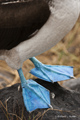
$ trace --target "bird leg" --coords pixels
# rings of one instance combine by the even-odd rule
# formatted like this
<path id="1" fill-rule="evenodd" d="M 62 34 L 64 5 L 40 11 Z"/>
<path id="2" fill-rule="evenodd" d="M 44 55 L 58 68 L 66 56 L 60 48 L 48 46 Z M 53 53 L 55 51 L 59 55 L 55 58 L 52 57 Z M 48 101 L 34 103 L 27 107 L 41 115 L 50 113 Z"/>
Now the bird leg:
<path id="1" fill-rule="evenodd" d="M 26 80 L 24 76 L 21 67 L 18 71 L 21 81 L 22 91 L 23 98 L 25 106 L 28 112 L 30 112 L 35 111 L 33 110 L 40 108 L 38 109 L 47 108 L 52 108 L 52 106 L 50 104 L 50 94 L 48 90 L 47 89 L 36 82 L 30 79 L 28 80 Z"/>

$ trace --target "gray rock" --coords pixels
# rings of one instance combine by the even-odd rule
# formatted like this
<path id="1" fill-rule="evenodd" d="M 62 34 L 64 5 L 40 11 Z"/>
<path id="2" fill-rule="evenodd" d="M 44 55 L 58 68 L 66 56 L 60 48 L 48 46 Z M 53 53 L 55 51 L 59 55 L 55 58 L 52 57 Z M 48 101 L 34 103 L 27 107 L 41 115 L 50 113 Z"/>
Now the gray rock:
<path id="1" fill-rule="evenodd" d="M 66 88 L 74 90 L 80 92 L 80 78 L 76 78 L 78 79 L 72 79 L 68 81 L 66 81 L 63 83 L 63 87 L 67 87 Z"/>

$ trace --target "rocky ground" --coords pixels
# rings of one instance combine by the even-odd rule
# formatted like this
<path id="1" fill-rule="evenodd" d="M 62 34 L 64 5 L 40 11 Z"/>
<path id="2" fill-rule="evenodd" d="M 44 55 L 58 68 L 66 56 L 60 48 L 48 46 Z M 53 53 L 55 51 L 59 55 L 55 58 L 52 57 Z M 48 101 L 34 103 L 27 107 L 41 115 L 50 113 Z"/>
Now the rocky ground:
<path id="1" fill-rule="evenodd" d="M 62 87 L 57 83 L 51 84 L 53 83 L 46 82 L 42 80 L 36 79 L 35 81 L 39 83 L 45 87 L 50 90 L 51 96 L 51 104 L 53 107 L 53 109 L 44 109 L 38 110 L 40 109 L 33 111 L 35 112 L 29 113 L 27 112 L 24 106 L 23 100 L 22 97 L 22 92 L 21 88 L 18 92 L 18 86 L 20 85 L 19 83 L 7 88 L 1 89 L 0 92 L 0 120 L 80 120 L 80 88 L 78 89 L 77 89 L 80 85 L 80 78 L 74 81 L 74 83 L 73 87 L 69 85 L 69 86 L 65 86 L 68 88 L 66 89 Z M 78 82 L 79 80 L 78 84 L 75 84 L 77 80 Z M 53 97 L 53 94 L 55 94 L 55 97 Z M 68 85 L 68 81 L 67 84 Z"/>

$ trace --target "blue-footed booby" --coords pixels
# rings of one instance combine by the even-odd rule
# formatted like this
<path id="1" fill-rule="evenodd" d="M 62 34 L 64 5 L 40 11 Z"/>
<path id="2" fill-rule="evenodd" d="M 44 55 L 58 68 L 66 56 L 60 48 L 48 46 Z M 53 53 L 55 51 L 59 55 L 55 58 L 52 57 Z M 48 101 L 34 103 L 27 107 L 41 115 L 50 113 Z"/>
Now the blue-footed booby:
<path id="1" fill-rule="evenodd" d="M 19 75 L 20 75 L 23 93 L 23 97 L 26 109 L 30 112 L 38 108 L 46 108 L 51 107 L 50 102 L 49 91 L 32 80 L 30 80 L 26 81 L 23 74 L 21 69 L 22 65 L 25 60 L 29 59 L 34 63 L 36 68 L 32 70 L 31 69 L 31 73 L 38 77 L 50 82 L 53 82 L 58 81 L 74 77 L 72 71 L 72 67 L 66 66 L 50 66 L 44 65 L 34 57 L 46 51 L 57 44 L 73 27 L 75 24 L 79 16 L 80 12 L 80 0 L 23 0 L 18 1 L 16 0 L 0 0 L 0 59 L 6 61 L 8 65 L 14 69 L 18 70 Z M 37 90 L 39 91 L 37 93 L 36 89 Z M 36 101 L 37 105 L 35 103 Z M 58 80 L 57 79 L 58 76 Z"/>

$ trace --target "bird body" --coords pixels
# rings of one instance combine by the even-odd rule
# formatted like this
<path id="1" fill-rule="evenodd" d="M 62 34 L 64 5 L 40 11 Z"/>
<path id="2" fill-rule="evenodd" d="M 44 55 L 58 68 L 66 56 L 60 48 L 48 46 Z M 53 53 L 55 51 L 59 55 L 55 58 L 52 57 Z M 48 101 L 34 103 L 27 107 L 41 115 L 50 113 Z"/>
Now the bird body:
<path id="1" fill-rule="evenodd" d="M 8 65 L 15 69 L 19 69 L 22 65 L 22 64 L 25 60 L 38 55 L 46 51 L 55 45 L 72 29 L 76 22 L 79 16 L 80 8 L 79 9 L 80 1 L 78 0 L 47 0 L 41 0 L 41 2 L 38 0 L 32 0 L 25 2 L 24 3 L 25 5 L 22 3 L 4 4 L 3 3 L 1 7 L 0 5 L 0 9 L 2 9 L 4 5 L 5 11 L 7 7 L 7 10 L 11 8 L 11 4 L 12 6 L 15 4 L 16 7 L 17 5 L 17 4 L 20 4 L 20 6 L 18 5 L 18 8 L 15 7 L 15 9 L 11 9 L 12 11 L 9 10 L 10 13 L 9 12 L 6 18 L 6 12 L 2 15 L 1 12 L 4 13 L 1 10 L 0 13 L 1 14 L 3 18 L 3 22 L 4 23 L 5 23 L 5 29 L 4 26 L 4 24 L 2 24 L 2 27 L 1 24 L 1 20 L 0 23 L 0 32 L 3 28 L 6 30 L 10 29 L 14 29 L 12 30 L 16 32 L 11 34 L 13 35 L 8 34 L 8 38 L 10 36 L 9 42 L 8 45 L 5 46 L 7 47 L 3 48 L 3 50 L 1 46 L 0 55 L 0 59 L 2 59 L 6 61 Z M 11 14 L 14 10 L 20 9 L 23 6 L 26 6 L 22 8 L 22 16 L 25 12 L 23 19 L 19 19 L 20 15 L 20 11 L 15 14 Z M 21 27 L 21 30 L 19 34 L 17 33 L 16 29 L 20 27 L 19 26 Z M 18 42 L 17 40 L 15 41 L 11 39 L 14 39 L 17 34 L 18 36 Z M 7 39 L 6 39 L 7 37 L 6 36 L 4 44 L 6 44 Z M 16 20 L 16 16 L 18 15 L 18 20 Z M 26 30 L 22 30 L 27 26 Z M 4 40 L 0 39 L 0 43 L 1 42 Z M 32 27 L 30 28 L 28 32 L 28 27 Z M 40 15 L 41 11 L 43 14 Z M 9 18 L 10 24 L 8 21 Z M 22 38 L 21 35 L 21 31 L 22 33 Z M 7 18 L 7 22 L 5 22 L 4 21 L 6 21 Z M 28 11 L 29 12 L 29 16 L 28 13 Z M 5 35 L 6 34 L 2 35 L 5 36 Z M 15 43 L 15 45 L 12 44 Z M 36 3 L 34 2 L 37 1 Z M 46 13 L 47 10 L 47 15 Z M 40 23 L 41 20 L 41 25 Z M 40 3 L 40 7 L 39 5 Z M 40 8 L 41 6 L 41 10 Z M 11 16 L 11 20 L 10 18 Z M 30 20 L 30 24 L 29 22 Z M 26 35 L 27 33 L 27 37 Z M 10 49 L 9 47 L 10 45 Z M 28 10 L 29 8 L 29 11 Z M 38 13 L 35 13 L 36 12 Z M 31 26 L 30 25 L 31 23 Z"/>

